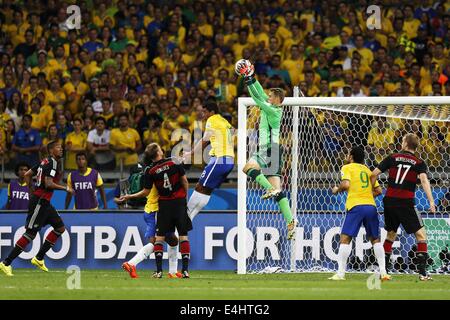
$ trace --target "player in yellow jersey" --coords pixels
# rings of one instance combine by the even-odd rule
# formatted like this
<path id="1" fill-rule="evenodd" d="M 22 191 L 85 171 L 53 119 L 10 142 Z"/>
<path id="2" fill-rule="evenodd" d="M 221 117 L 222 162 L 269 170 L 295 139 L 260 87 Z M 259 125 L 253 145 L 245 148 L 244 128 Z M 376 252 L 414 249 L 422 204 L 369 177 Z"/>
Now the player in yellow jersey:
<path id="1" fill-rule="evenodd" d="M 122 264 L 122 268 L 129 273 L 131 278 L 137 278 L 136 266 L 145 259 L 148 259 L 153 252 L 156 238 L 156 216 L 159 209 L 158 202 L 158 191 L 154 185 L 147 196 L 147 201 L 144 210 L 144 220 L 146 223 L 146 229 L 144 237 L 150 242 L 141 248 L 132 259 Z M 171 278 L 180 278 L 183 276 L 177 271 L 178 257 L 178 239 L 174 232 L 166 235 L 166 241 L 168 245 L 169 272 L 167 277 Z M 151 162 L 144 161 L 151 166 Z"/>
<path id="2" fill-rule="evenodd" d="M 191 221 L 208 202 L 214 189 L 218 188 L 232 170 L 234 166 L 234 150 L 233 139 L 234 129 L 230 123 L 219 114 L 217 103 L 209 101 L 203 108 L 204 117 L 207 121 L 205 127 L 205 132 L 202 139 L 196 144 L 191 152 L 184 153 L 184 159 L 188 158 L 193 154 L 200 150 L 209 142 L 211 143 L 210 160 L 202 173 L 193 193 L 189 199 L 188 204 L 188 213 Z"/>
<path id="3" fill-rule="evenodd" d="M 374 197 L 379 195 L 383 192 L 377 181 L 373 187 L 370 178 L 371 170 L 364 165 L 365 153 L 363 148 L 359 147 L 352 148 L 347 157 L 348 164 L 344 165 L 341 170 L 342 180 L 339 187 L 333 187 L 332 192 L 334 194 L 347 191 L 348 193 L 346 204 L 347 213 L 341 230 L 340 239 L 340 245 L 338 255 L 338 272 L 329 279 L 332 280 L 345 280 L 345 273 L 348 259 L 352 250 L 351 239 L 356 237 L 362 225 L 364 225 L 367 235 L 373 246 L 374 253 L 378 263 L 380 271 L 380 278 L 382 281 L 391 280 L 385 269 L 384 248 L 380 241 L 380 232 L 378 216 Z"/>

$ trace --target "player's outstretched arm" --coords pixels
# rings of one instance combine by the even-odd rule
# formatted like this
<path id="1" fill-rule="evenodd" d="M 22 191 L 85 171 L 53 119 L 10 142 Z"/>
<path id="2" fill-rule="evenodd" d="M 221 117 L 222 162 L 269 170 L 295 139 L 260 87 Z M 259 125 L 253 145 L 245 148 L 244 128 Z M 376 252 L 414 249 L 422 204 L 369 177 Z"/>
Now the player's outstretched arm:
<path id="1" fill-rule="evenodd" d="M 379 175 L 382 173 L 380 169 L 377 168 L 373 170 L 371 174 L 370 179 L 372 186 L 376 186 L 377 184 L 377 180 Z"/>
<path id="2" fill-rule="evenodd" d="M 118 202 L 124 202 L 130 200 L 130 199 L 141 198 L 147 197 L 150 193 L 151 189 L 150 189 L 145 188 L 140 191 L 136 193 L 132 194 L 125 195 L 121 196 L 118 200 Z"/>
<path id="3" fill-rule="evenodd" d="M 336 186 L 332 188 L 332 192 L 334 195 L 339 193 L 347 191 L 350 187 L 350 181 L 348 180 L 342 180 L 339 186 Z"/>
<path id="4" fill-rule="evenodd" d="M 74 192 L 70 185 L 65 186 L 58 184 L 54 182 L 52 177 L 45 176 L 45 184 L 48 189 L 59 190 L 67 191 L 68 192 L 73 194 Z"/>
<path id="5" fill-rule="evenodd" d="M 437 212 L 436 211 L 434 200 L 431 189 L 430 183 L 426 174 L 427 173 L 421 173 L 419 176 L 419 178 L 421 182 L 421 184 L 425 192 L 429 202 L 430 206 L 430 211 L 433 213 Z"/>

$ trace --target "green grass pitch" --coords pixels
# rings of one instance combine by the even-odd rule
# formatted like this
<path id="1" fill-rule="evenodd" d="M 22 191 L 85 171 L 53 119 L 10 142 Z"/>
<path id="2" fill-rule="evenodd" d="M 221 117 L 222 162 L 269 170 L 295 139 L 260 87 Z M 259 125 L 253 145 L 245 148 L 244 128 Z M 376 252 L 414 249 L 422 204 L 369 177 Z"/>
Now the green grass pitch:
<path id="1" fill-rule="evenodd" d="M 238 275 L 232 272 L 204 271 L 191 271 L 191 279 L 152 279 L 150 271 L 138 270 L 139 279 L 131 279 L 123 270 L 81 270 L 81 289 L 75 290 L 69 290 L 66 285 L 69 275 L 63 270 L 52 270 L 48 273 L 29 269 L 14 269 L 14 277 L 7 277 L 0 273 L 0 299 L 157 299 L 165 300 L 176 299 L 199 299 L 203 300 L 212 299 L 271 299 L 409 299 L 450 299 L 450 276 L 434 275 L 433 281 L 425 282 L 419 282 L 417 275 L 394 275 L 392 281 L 382 283 L 380 290 L 368 290 L 367 285 L 368 274 L 347 274 L 347 280 L 337 282 L 326 280 L 331 274 L 325 273 Z"/>

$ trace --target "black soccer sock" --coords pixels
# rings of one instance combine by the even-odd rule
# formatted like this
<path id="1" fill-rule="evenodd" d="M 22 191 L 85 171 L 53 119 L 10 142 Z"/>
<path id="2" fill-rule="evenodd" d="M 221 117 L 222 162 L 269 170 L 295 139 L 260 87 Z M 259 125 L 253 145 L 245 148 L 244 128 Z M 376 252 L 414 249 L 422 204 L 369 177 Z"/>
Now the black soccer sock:
<path id="1" fill-rule="evenodd" d="M 417 254 L 416 256 L 418 261 L 417 268 L 420 275 L 426 275 L 426 267 L 428 258 L 427 247 L 427 243 L 424 241 L 422 241 L 417 243 Z"/>
<path id="2" fill-rule="evenodd" d="M 34 239 L 35 235 L 31 234 L 24 233 L 20 239 L 16 242 L 15 246 L 12 250 L 8 256 L 4 261 L 4 264 L 7 266 L 11 265 L 11 264 L 24 250 L 29 243 Z"/>
<path id="3" fill-rule="evenodd" d="M 44 242 L 36 256 L 37 259 L 42 261 L 45 255 L 54 245 L 58 239 L 61 235 L 61 233 L 55 230 L 52 230 L 47 236 Z"/>
<path id="4" fill-rule="evenodd" d="M 163 243 L 161 242 L 156 242 L 154 246 L 154 250 L 156 266 L 156 271 L 158 272 L 162 272 L 162 268 L 163 252 Z"/>
<path id="5" fill-rule="evenodd" d="M 185 240 L 180 242 L 180 251 L 182 258 L 182 272 L 187 271 L 188 271 L 188 268 L 190 256 L 190 244 L 188 240 Z"/>
<path id="6" fill-rule="evenodd" d="M 392 252 L 392 248 L 393 242 L 387 239 L 386 239 L 383 245 L 383 246 L 385 253 L 385 266 L 387 270 L 391 268 L 392 266 L 390 259 L 391 257 Z"/>

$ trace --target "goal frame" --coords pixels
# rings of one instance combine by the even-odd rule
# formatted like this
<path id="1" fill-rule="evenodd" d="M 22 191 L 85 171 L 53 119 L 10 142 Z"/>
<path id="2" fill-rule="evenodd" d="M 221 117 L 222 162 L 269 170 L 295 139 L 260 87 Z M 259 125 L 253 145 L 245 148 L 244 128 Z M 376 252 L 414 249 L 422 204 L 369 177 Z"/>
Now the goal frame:
<path id="1" fill-rule="evenodd" d="M 326 109 L 333 110 L 332 106 L 357 106 L 362 105 L 366 106 L 399 105 L 450 105 L 450 96 L 419 96 L 373 97 L 298 97 L 299 90 L 298 87 L 294 87 L 294 97 L 286 97 L 283 101 L 283 106 L 290 106 L 294 107 L 293 127 L 293 132 L 298 131 L 299 123 L 299 112 L 302 107 Z M 238 197 L 237 228 L 237 258 L 237 274 L 247 274 L 246 249 L 246 243 L 247 231 L 246 227 L 247 219 L 247 177 L 243 170 L 247 160 L 247 107 L 256 105 L 254 101 L 251 97 L 238 97 L 238 138 L 237 142 L 238 170 L 238 188 L 237 193 Z M 292 179 L 293 183 L 291 184 L 292 196 L 296 198 L 298 187 L 298 179 Z M 290 199 L 291 204 L 294 204 L 293 211 L 294 216 L 298 215 L 295 207 L 297 202 Z M 295 267 L 295 255 L 291 254 L 291 269 Z M 421 117 L 417 117 L 418 120 L 431 120 L 438 121 L 447 119 L 428 119 Z M 367 112 L 352 111 L 351 112 L 355 114 L 367 114 Z M 386 117 L 395 117 L 395 115 L 382 115 Z M 298 152 L 294 147 L 291 154 Z M 297 165 L 297 161 L 295 160 L 292 165 Z M 294 174 L 298 173 L 298 170 L 293 170 Z M 291 159 L 298 159 L 294 155 Z M 409 119 L 415 119 L 413 116 Z"/>

